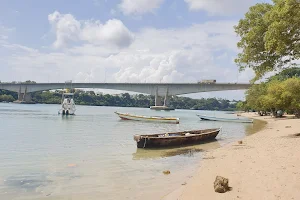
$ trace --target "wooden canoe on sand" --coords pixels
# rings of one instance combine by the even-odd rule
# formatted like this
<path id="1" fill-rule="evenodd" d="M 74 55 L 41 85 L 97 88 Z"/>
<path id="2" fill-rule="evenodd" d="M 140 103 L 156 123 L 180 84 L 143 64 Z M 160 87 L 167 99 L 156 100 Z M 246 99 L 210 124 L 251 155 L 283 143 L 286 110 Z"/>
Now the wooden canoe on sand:
<path id="1" fill-rule="evenodd" d="M 177 146 L 201 143 L 202 142 L 212 140 L 217 136 L 220 131 L 220 127 L 216 129 L 209 129 L 201 130 L 187 131 L 179 132 L 167 133 L 148 135 L 136 135 L 135 134 L 134 139 L 137 143 L 137 148 L 163 148 L 173 146 Z"/>

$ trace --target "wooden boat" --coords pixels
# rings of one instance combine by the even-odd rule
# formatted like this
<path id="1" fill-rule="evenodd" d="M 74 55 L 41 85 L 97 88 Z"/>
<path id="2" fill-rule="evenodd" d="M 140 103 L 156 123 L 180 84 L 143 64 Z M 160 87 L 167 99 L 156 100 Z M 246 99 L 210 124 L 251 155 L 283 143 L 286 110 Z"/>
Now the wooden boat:
<path id="1" fill-rule="evenodd" d="M 137 148 L 162 148 L 174 146 L 183 146 L 191 144 L 195 144 L 200 143 L 206 141 L 214 140 L 220 131 L 220 128 L 216 129 L 207 129 L 203 130 L 185 131 L 181 132 L 165 133 L 160 134 L 144 135 L 136 135 L 135 134 L 134 139 L 137 143 Z"/>
<path id="2" fill-rule="evenodd" d="M 166 117 L 156 116 L 149 116 L 135 115 L 127 113 L 114 112 L 122 119 L 125 120 L 135 120 L 139 121 L 154 122 L 171 123 L 179 124 L 179 118 Z"/>
<path id="3" fill-rule="evenodd" d="M 196 115 L 202 120 L 217 121 L 232 122 L 247 123 L 253 123 L 253 120 L 252 119 L 244 118 L 227 118 L 213 117 L 200 115 Z"/>

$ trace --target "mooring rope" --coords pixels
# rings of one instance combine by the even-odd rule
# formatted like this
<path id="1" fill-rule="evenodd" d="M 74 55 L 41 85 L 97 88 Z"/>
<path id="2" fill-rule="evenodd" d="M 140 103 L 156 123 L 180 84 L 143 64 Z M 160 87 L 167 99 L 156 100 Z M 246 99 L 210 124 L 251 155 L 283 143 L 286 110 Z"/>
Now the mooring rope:
<path id="1" fill-rule="evenodd" d="M 145 148 L 146 143 L 146 139 L 148 138 L 144 138 L 145 142 L 144 140 L 144 147 L 142 148 Z"/>

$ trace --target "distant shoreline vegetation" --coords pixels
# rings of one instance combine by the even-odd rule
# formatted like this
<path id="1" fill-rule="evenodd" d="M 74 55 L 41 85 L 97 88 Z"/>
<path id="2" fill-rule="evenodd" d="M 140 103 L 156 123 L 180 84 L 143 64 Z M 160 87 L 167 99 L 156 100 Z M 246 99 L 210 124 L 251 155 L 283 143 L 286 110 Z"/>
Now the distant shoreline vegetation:
<path id="1" fill-rule="evenodd" d="M 97 94 L 93 91 L 76 90 L 74 96 L 75 103 L 78 105 L 103 106 L 133 107 L 139 107 L 148 108 L 155 104 L 155 98 L 154 96 L 139 94 L 135 95 L 131 95 L 127 93 L 117 94 L 119 95 L 101 94 Z M 208 98 L 194 99 L 187 97 L 182 97 L 174 96 L 170 97 L 169 106 L 178 109 L 208 110 L 232 111 L 236 110 L 236 106 L 239 101 L 231 101 L 224 99 Z M 35 103 L 48 104 L 61 104 L 61 90 L 55 90 L 57 91 L 52 91 L 36 92 L 32 93 L 32 99 Z M 0 90 L 0 102 L 12 102 L 16 100 L 18 96 L 16 92 L 13 92 L 4 90 Z"/>

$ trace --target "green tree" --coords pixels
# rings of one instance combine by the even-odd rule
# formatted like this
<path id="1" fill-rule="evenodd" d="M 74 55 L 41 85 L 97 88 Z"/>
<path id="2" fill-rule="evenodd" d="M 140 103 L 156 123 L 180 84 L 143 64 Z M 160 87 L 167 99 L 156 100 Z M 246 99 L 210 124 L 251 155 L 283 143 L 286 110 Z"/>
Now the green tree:
<path id="1" fill-rule="evenodd" d="M 240 101 L 240 103 L 239 101 L 236 105 L 236 109 L 240 111 L 245 110 L 245 102 Z"/>
<path id="2" fill-rule="evenodd" d="M 4 94 L 5 95 L 0 95 L 0 102 L 5 102 L 3 101 L 8 102 L 13 102 L 15 100 L 13 96 L 12 95 L 8 95 Z"/>
<path id="3" fill-rule="evenodd" d="M 265 93 L 266 95 L 267 89 L 267 85 L 264 83 L 263 83 L 256 85 L 252 85 L 246 92 L 246 97 L 247 107 L 249 107 L 255 110 L 260 111 L 266 111 L 266 109 L 264 105 L 264 98 L 263 100 Z"/>
<path id="4" fill-rule="evenodd" d="M 268 77 L 268 82 L 271 81 L 276 80 L 283 81 L 290 78 L 296 77 L 300 78 L 300 68 L 298 67 L 291 67 L 293 68 L 288 68 L 283 70 L 279 73 L 278 73 L 275 75 L 269 78 Z"/>
<path id="5" fill-rule="evenodd" d="M 15 101 L 18 97 L 18 96 L 17 92 L 10 91 L 6 90 L 0 90 L 0 95 L 9 95 L 13 97 Z"/>
<path id="6" fill-rule="evenodd" d="M 288 106 L 282 97 L 285 87 L 284 89 L 282 82 L 278 81 L 279 80 L 275 80 L 273 81 L 272 81 L 267 84 L 267 88 L 266 95 L 265 94 L 262 98 L 262 103 L 264 110 L 270 110 L 273 114 L 273 116 L 276 116 L 276 111 L 281 110 L 283 110 Z"/>
<path id="7" fill-rule="evenodd" d="M 239 21 L 238 25 L 234 27 L 236 32 L 241 38 L 237 45 L 242 51 L 235 60 L 241 70 L 248 68 L 253 69 L 256 75 L 253 81 L 257 80 L 263 76 L 267 72 L 280 69 L 284 66 L 291 65 L 295 65 L 294 61 L 300 58 L 300 28 L 299 30 L 300 22 L 300 4 L 298 0 L 273 0 L 273 4 L 261 3 L 252 6 L 246 14 L 244 18 Z"/>
<path id="8" fill-rule="evenodd" d="M 294 111 L 295 116 L 299 118 L 300 116 L 300 79 L 298 78 L 291 78 L 286 80 L 282 83 L 283 91 L 282 95 L 281 97 L 285 104 L 285 109 Z"/>

